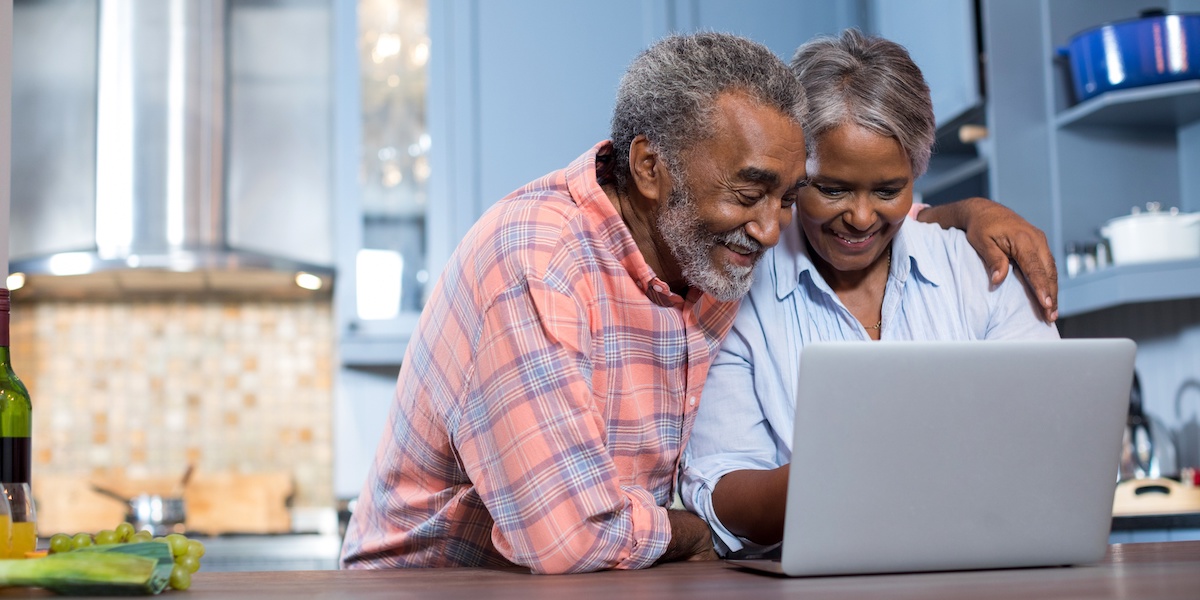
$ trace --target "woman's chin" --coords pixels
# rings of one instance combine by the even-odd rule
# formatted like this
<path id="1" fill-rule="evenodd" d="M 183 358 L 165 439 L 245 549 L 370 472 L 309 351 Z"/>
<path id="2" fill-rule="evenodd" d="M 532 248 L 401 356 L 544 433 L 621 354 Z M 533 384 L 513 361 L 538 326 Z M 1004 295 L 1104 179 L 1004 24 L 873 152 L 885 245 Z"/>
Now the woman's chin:
<path id="1" fill-rule="evenodd" d="M 869 247 L 850 249 L 844 248 L 839 245 L 822 254 L 822 258 L 834 269 L 840 271 L 854 271 L 864 269 L 873 264 L 878 257 L 880 253 Z"/>
<path id="2" fill-rule="evenodd" d="M 836 271 L 842 273 L 850 273 L 863 271 L 869 267 L 871 263 L 865 262 L 837 262 L 831 263 L 831 267 Z"/>
<path id="3" fill-rule="evenodd" d="M 840 252 L 824 252 L 821 257 L 828 267 L 837 272 L 848 273 L 863 271 L 869 268 L 879 260 L 882 254 L 878 252 L 858 252 L 854 253 Z"/>

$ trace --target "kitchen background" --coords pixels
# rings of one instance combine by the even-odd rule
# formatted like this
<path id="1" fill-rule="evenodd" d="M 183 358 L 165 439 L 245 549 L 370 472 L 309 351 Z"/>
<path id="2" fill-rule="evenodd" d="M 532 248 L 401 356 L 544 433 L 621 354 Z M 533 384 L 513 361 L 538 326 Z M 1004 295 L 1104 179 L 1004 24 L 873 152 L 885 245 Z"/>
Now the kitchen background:
<path id="1" fill-rule="evenodd" d="M 670 31 L 717 29 L 752 36 L 785 58 L 811 36 L 857 26 L 908 45 L 932 85 L 939 126 L 938 155 L 917 188 L 928 203 L 984 194 L 1007 204 L 1046 231 L 1059 263 L 1064 337 L 1119 336 L 1135 338 L 1146 410 L 1160 422 L 1177 448 L 1177 466 L 1200 466 L 1200 260 L 1109 268 L 1067 278 L 1067 248 L 1097 240 L 1100 225 L 1150 201 L 1200 212 L 1200 82 L 1192 81 L 1148 100 L 1076 104 L 1056 49 L 1077 32 L 1103 22 L 1133 17 L 1149 6 L 1200 13 L 1200 1 L 1078 0 L 613 0 L 602 4 L 551 0 L 14 0 L 13 13 L 12 270 L 24 272 L 26 285 L 13 293 L 14 364 L 35 398 L 35 478 L 177 477 L 192 462 L 200 473 L 288 473 L 291 509 L 331 512 L 357 496 L 378 441 L 405 346 L 427 291 L 459 239 L 487 206 L 528 180 L 564 165 L 606 135 L 615 86 L 626 64 L 644 47 Z M 47 504 L 44 519 L 66 522 L 74 507 Z M 312 291 L 293 284 L 297 270 L 313 275 L 322 286 Z M 963 126 L 985 126 L 986 137 L 962 142 Z"/>

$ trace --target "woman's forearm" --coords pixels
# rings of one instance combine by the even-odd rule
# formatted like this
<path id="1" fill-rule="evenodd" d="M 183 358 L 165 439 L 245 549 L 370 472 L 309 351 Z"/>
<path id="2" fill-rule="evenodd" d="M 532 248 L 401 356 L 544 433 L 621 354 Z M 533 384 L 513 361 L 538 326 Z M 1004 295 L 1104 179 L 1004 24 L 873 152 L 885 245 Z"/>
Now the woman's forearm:
<path id="1" fill-rule="evenodd" d="M 767 545 L 781 541 L 784 523 L 788 477 L 788 464 L 771 470 L 744 470 L 731 472 L 723 476 L 718 482 L 712 493 L 714 511 L 721 522 L 730 532 L 759 544 Z"/>

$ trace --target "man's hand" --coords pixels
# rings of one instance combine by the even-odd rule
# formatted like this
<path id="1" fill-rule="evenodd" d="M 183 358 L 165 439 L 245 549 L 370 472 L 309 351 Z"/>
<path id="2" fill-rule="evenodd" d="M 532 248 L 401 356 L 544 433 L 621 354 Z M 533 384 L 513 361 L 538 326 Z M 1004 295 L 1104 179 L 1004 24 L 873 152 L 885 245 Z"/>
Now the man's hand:
<path id="1" fill-rule="evenodd" d="M 718 558 L 712 543 L 712 533 L 707 524 L 700 518 L 691 512 L 680 510 L 668 510 L 668 515 L 672 530 L 672 535 L 668 547 L 658 562 L 713 560 Z"/>
<path id="2" fill-rule="evenodd" d="M 926 208 L 917 215 L 921 222 L 936 223 L 946 228 L 953 227 L 963 230 L 970 244 L 977 251 L 987 267 L 992 285 L 1000 284 L 1007 275 L 1010 258 L 1024 275 L 1027 284 L 1043 309 L 1042 319 L 1048 323 L 1057 321 L 1057 270 L 1045 234 L 1007 207 L 987 199 L 975 197 L 940 206 Z"/>

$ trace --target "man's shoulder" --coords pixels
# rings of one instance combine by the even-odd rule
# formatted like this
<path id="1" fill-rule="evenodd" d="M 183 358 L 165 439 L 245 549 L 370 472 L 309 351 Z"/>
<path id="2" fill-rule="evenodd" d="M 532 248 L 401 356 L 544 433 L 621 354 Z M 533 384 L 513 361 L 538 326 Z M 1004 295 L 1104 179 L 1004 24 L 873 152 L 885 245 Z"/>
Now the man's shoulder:
<path id="1" fill-rule="evenodd" d="M 576 270 L 602 241 L 598 225 L 589 222 L 589 216 L 575 201 L 565 186 L 536 186 L 531 184 L 500 200 L 483 214 L 457 248 L 454 260 L 482 272 L 498 268 L 504 279 L 515 282 L 530 276 L 541 278 L 552 268 Z"/>
<path id="2" fill-rule="evenodd" d="M 526 187 L 500 200 L 486 211 L 472 229 L 478 229 L 484 244 L 497 243 L 505 245 L 508 250 L 519 250 L 530 245 L 537 246 L 562 237 L 569 231 L 580 228 L 584 214 L 567 189 L 554 187 Z"/>

